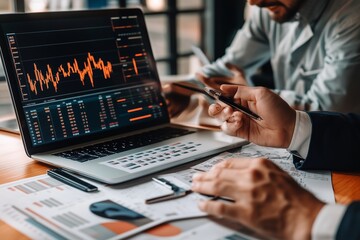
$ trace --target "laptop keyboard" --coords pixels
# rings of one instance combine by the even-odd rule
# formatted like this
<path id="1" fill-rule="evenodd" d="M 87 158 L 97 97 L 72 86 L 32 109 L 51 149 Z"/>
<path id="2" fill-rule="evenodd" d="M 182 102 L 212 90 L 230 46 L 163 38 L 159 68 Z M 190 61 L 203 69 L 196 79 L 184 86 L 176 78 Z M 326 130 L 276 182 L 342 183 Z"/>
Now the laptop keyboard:
<path id="1" fill-rule="evenodd" d="M 117 139 L 106 142 L 72 150 L 59 153 L 53 155 L 65 158 L 80 162 L 84 162 L 107 156 L 140 147 L 152 144 L 163 141 L 169 139 L 182 136 L 189 134 L 194 133 L 194 131 L 183 129 L 171 127 L 167 127 L 159 129 L 150 131 L 138 134 Z"/>
<path id="2" fill-rule="evenodd" d="M 157 165 L 161 165 L 170 162 L 172 162 L 189 157 L 194 155 L 194 152 L 197 152 L 202 145 L 201 143 L 187 141 L 181 142 L 182 141 L 172 143 L 162 146 L 146 150 L 125 156 L 115 159 L 102 162 L 100 163 L 110 167 L 122 170 L 130 173 L 139 171 L 153 167 Z"/>

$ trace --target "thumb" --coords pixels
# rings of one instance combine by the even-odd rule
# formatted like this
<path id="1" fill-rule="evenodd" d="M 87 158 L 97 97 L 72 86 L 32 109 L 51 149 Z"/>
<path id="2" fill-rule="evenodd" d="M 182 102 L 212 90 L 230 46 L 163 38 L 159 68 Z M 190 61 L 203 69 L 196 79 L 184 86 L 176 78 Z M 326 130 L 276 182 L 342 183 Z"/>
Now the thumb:
<path id="1" fill-rule="evenodd" d="M 229 85 L 223 84 L 225 85 L 221 85 L 220 89 L 225 92 L 234 96 L 233 98 L 238 99 L 240 98 L 241 99 L 248 101 L 255 101 L 257 97 L 257 92 L 256 88 L 247 86 L 239 85 Z"/>

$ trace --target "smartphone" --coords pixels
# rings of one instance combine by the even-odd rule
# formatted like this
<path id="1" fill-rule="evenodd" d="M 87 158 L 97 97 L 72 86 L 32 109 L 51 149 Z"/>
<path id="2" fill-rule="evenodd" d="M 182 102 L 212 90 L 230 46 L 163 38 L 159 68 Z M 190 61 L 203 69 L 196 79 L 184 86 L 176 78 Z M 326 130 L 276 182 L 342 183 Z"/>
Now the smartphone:
<path id="1" fill-rule="evenodd" d="M 215 100 L 221 101 L 222 102 L 243 113 L 252 118 L 256 120 L 262 120 L 262 118 L 255 113 L 253 112 L 249 109 L 245 107 L 234 102 L 233 99 L 223 96 L 221 92 L 214 89 L 207 87 L 203 88 L 205 89 L 201 89 L 197 87 L 178 83 L 172 83 L 175 85 L 179 87 L 204 94 Z"/>
<path id="2" fill-rule="evenodd" d="M 223 96 L 221 92 L 211 88 L 205 87 L 204 89 L 207 93 L 207 94 L 211 96 L 217 100 L 222 102 L 243 113 L 252 118 L 256 120 L 262 120 L 262 118 L 258 115 L 247 108 L 234 102 L 233 99 Z"/>

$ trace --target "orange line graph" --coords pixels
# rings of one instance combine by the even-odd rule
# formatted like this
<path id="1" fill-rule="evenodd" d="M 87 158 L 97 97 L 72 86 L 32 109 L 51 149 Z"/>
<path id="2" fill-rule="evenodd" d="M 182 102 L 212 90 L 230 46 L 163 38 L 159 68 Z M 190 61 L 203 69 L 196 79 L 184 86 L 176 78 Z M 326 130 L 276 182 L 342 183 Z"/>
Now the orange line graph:
<path id="1" fill-rule="evenodd" d="M 50 88 L 50 85 L 52 85 L 56 93 L 58 90 L 58 85 L 61 80 L 61 78 L 65 78 L 69 77 L 73 74 L 78 74 L 81 82 L 84 87 L 85 83 L 85 79 L 87 75 L 93 88 L 94 86 L 93 69 L 101 70 L 103 73 L 104 79 L 110 78 L 112 71 L 112 66 L 111 62 L 107 61 L 106 63 L 100 58 L 96 61 L 94 56 L 88 53 L 87 60 L 83 63 L 84 67 L 81 69 L 76 58 L 75 57 L 73 63 L 67 62 L 64 68 L 62 64 L 58 67 L 56 72 L 54 73 L 51 66 L 47 63 L 45 73 L 38 69 L 37 65 L 34 62 L 34 69 L 35 79 L 32 79 L 28 73 L 27 78 L 30 89 L 33 93 L 34 92 L 37 96 L 39 87 L 41 91 L 43 91 Z"/>

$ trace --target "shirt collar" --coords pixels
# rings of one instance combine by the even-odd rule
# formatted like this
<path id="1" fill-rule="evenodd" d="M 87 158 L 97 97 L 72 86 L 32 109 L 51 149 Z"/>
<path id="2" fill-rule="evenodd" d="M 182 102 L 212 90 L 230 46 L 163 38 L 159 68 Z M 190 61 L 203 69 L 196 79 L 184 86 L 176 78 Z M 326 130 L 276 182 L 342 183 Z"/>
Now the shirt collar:
<path id="1" fill-rule="evenodd" d="M 325 9 L 327 5 L 330 0 L 315 0 L 317 1 L 310 0 L 306 0 L 299 10 L 299 12 L 295 15 L 294 20 L 298 20 L 305 21 L 311 24 L 316 22 L 320 17 Z"/>

